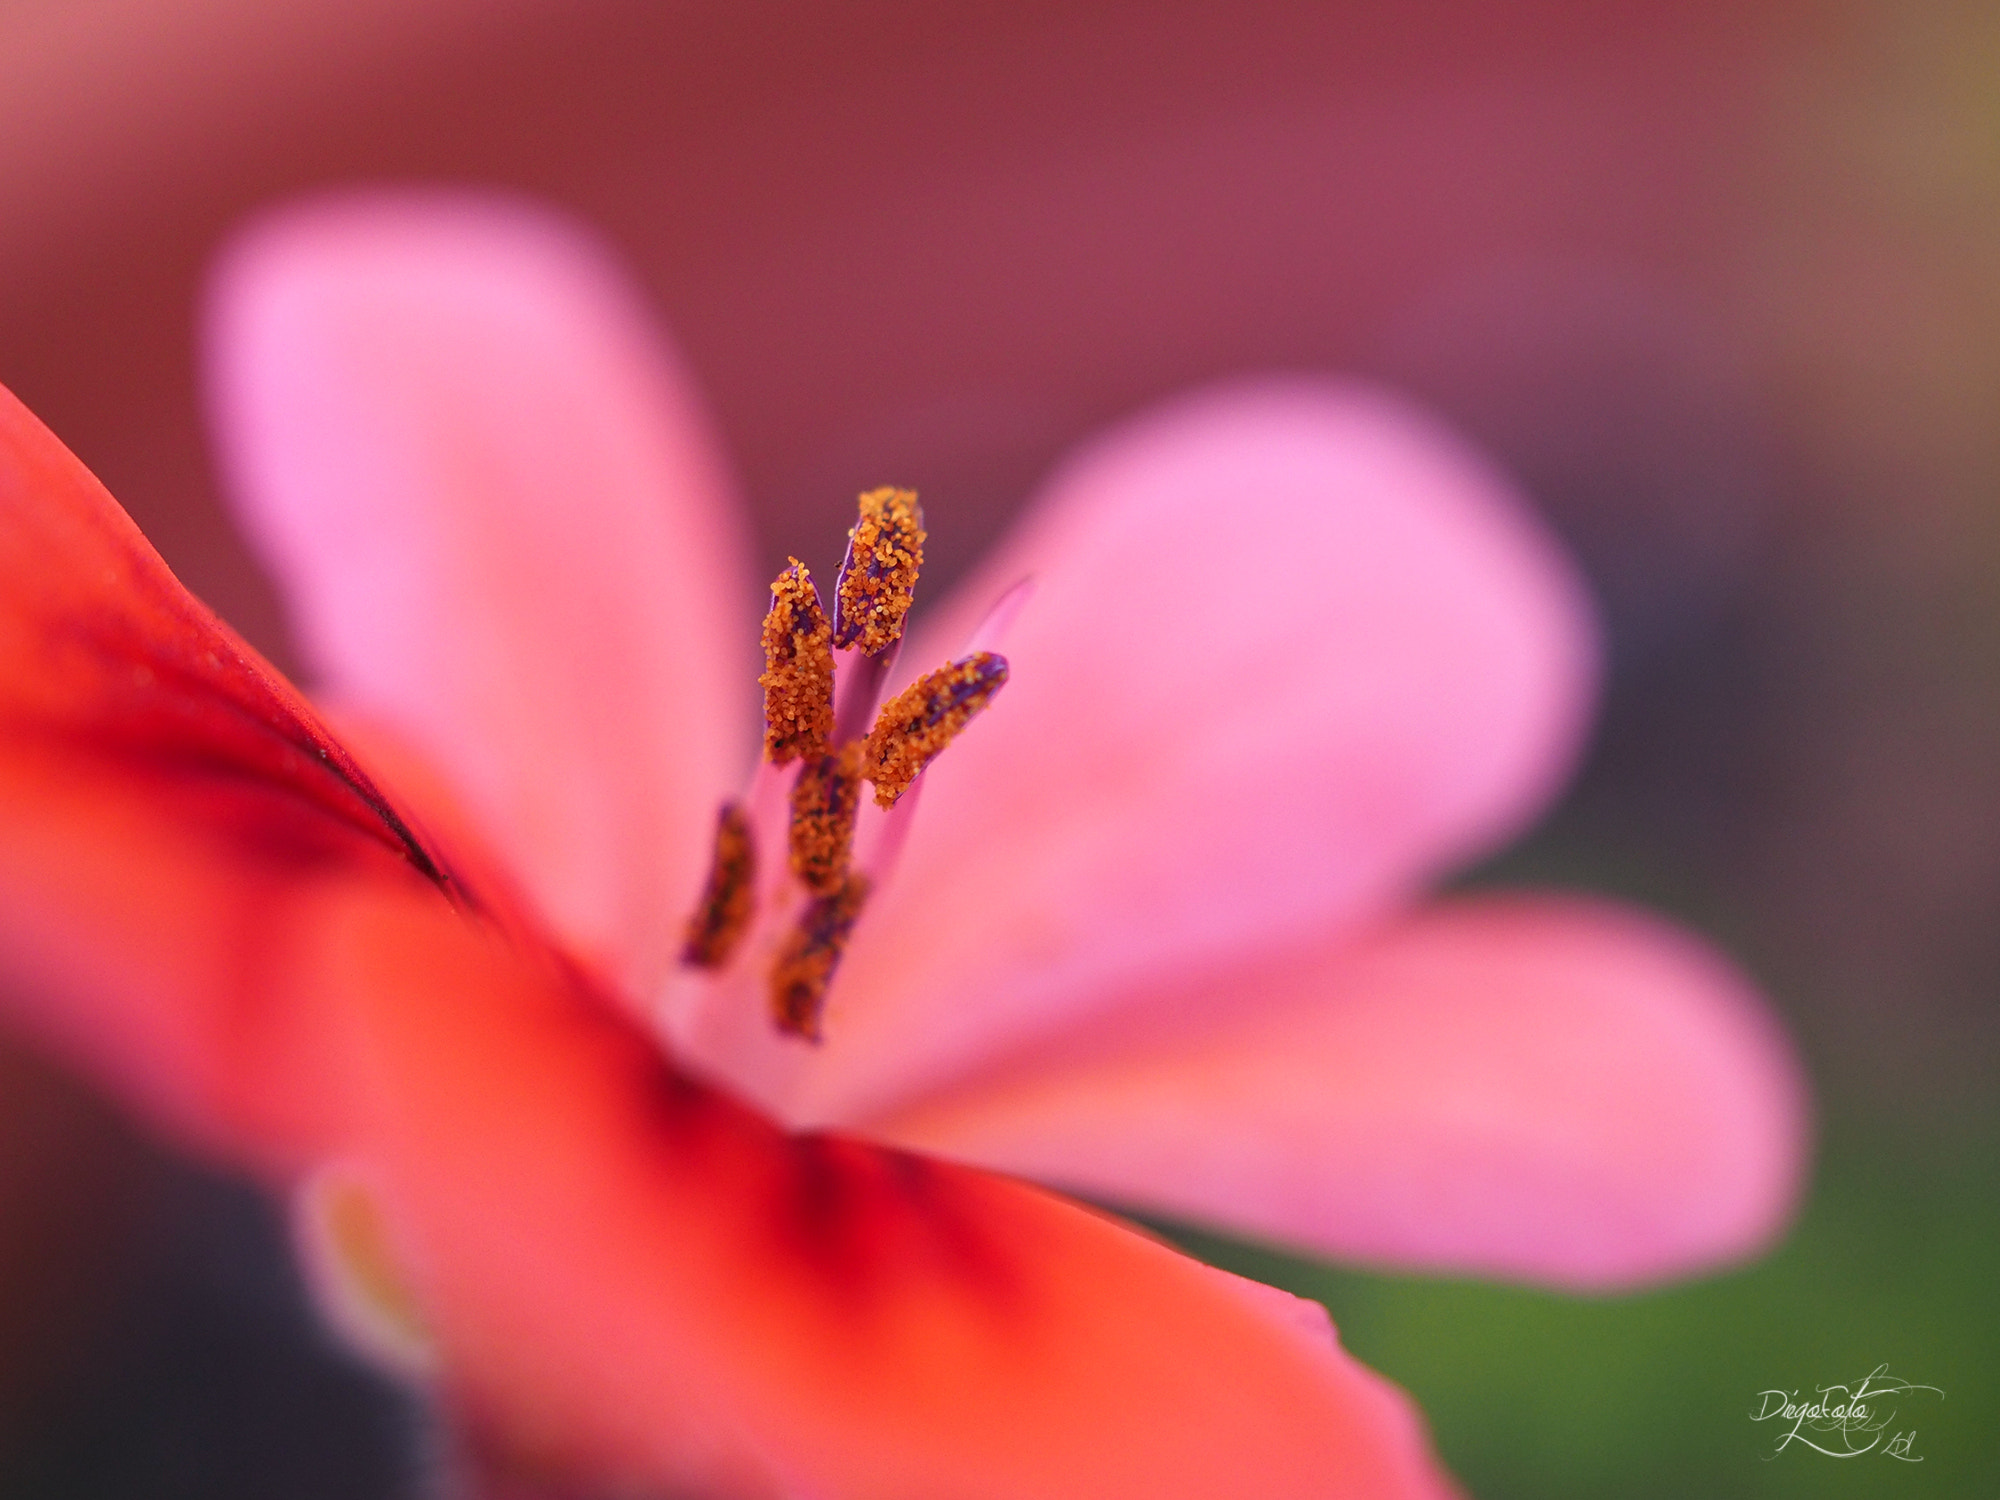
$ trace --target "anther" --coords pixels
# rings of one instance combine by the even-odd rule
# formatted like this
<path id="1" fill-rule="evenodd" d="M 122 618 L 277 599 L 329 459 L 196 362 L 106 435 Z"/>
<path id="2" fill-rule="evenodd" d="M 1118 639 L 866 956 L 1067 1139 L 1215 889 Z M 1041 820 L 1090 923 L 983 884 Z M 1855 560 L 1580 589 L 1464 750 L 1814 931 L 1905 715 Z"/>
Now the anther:
<path id="1" fill-rule="evenodd" d="M 808 888 L 823 896 L 838 891 L 847 874 L 862 783 L 863 751 L 861 743 L 853 742 L 802 767 L 792 791 L 789 833 L 789 858 L 791 869 Z"/>
<path id="2" fill-rule="evenodd" d="M 765 752 L 772 763 L 783 764 L 802 756 L 809 760 L 826 755 L 833 724 L 833 667 L 830 626 L 807 568 L 792 558 L 772 585 L 772 603 L 763 623 L 762 638 L 767 668 L 758 680 L 765 693 Z"/>
<path id="3" fill-rule="evenodd" d="M 866 655 L 875 656 L 899 639 L 914 593 L 926 534 L 916 492 L 884 487 L 859 495 L 859 520 L 850 531 L 848 547 L 837 579 L 832 642 L 841 649 L 858 646 Z"/>
<path id="4" fill-rule="evenodd" d="M 687 925 L 681 961 L 690 966 L 711 969 L 724 967 L 748 927 L 754 910 L 755 850 L 748 818 L 740 804 L 728 801 L 720 810 L 710 871 L 700 904 Z"/>
<path id="5" fill-rule="evenodd" d="M 770 998 L 774 1019 L 779 1029 L 813 1042 L 821 1040 L 821 1014 L 830 985 L 870 888 L 865 877 L 850 873 L 835 892 L 812 899 L 787 937 L 771 971 Z"/>
<path id="6" fill-rule="evenodd" d="M 992 699 L 1008 678 L 1007 660 L 993 652 L 979 652 L 924 675 L 883 707 L 866 742 L 866 775 L 875 787 L 875 802 L 884 809 L 892 806 L 918 775 Z"/>

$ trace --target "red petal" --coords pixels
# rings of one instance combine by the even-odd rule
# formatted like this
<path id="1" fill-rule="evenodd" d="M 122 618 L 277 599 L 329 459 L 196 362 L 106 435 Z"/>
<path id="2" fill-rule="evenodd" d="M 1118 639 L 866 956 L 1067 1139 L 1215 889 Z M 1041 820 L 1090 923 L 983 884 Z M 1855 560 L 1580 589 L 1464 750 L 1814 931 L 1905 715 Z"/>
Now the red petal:
<path id="1" fill-rule="evenodd" d="M 447 928 L 414 903 L 367 900 L 317 966 L 355 1062 L 364 1179 L 376 1182 L 466 1410 L 525 1468 L 643 1489 L 741 1495 L 1027 1497 L 1399 1496 L 1448 1494 L 1405 1399 L 1340 1353 L 1314 1307 L 1210 1270 L 1101 1216 L 1017 1183 L 836 1138 L 791 1136 L 675 1072 L 646 1038 L 552 974 L 541 974 L 467 923 Z"/>
<path id="2" fill-rule="evenodd" d="M 0 806 L 0 988 L 43 1035 L 179 1127 L 269 1153 L 310 1114 L 310 1098 L 273 1077 L 265 1000 L 279 980 L 287 947 L 322 889 L 349 880 L 451 882 L 434 855 L 283 679 L 181 587 L 105 490 L 11 394 L 0 389 Z"/>

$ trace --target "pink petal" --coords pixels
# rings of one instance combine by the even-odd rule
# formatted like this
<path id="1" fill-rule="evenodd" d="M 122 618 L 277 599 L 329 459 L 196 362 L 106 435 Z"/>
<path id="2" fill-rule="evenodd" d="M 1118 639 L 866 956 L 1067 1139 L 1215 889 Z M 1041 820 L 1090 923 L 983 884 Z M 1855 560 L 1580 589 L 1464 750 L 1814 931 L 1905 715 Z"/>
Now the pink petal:
<path id="1" fill-rule="evenodd" d="M 1343 929 L 1402 900 L 1434 875 L 1510 836 L 1540 808 L 1572 760 L 1591 690 L 1595 637 L 1581 587 L 1551 541 L 1500 477 L 1427 418 L 1377 391 L 1299 380 L 1232 387 L 1176 402 L 1099 440 L 1059 472 L 1016 540 L 967 592 L 967 603 L 903 659 L 914 673 L 954 650 L 976 612 L 1024 574 L 1036 588 L 1003 646 L 1013 673 L 996 706 L 934 765 L 900 872 L 863 919 L 827 1015 L 828 1044 L 798 1078 L 753 1041 L 720 1048 L 714 1064 L 795 1118 L 851 1119 L 1086 1014 L 1159 978 L 1265 944 Z"/>
<path id="2" fill-rule="evenodd" d="M 656 982 L 699 881 L 716 798 L 740 773 L 755 627 L 724 466 L 686 375 L 627 284 L 599 248 L 563 222 L 496 198 L 411 194 L 333 199 L 283 211 L 255 223 L 224 255 L 211 288 L 211 373 L 218 432 L 245 525 L 286 587 L 298 636 L 326 690 L 392 725 L 439 765 L 548 918 L 571 944 L 636 989 Z"/>
<path id="3" fill-rule="evenodd" d="M 1767 1245 L 1796 1205 L 1807 1151 L 1807 1101 L 1798 1063 L 1748 981 L 1689 935 L 1626 909 L 1574 899 L 1490 897 L 1455 901 L 1393 925 L 1356 945 L 1320 945 L 1289 960 L 1187 980 L 1153 1002 L 1168 1017 L 1148 1034 L 1102 1028 L 1092 1043 L 1022 1061 L 984 1083 L 885 1123 L 883 1133 L 902 1143 L 1341 1258 L 1604 1290 L 1738 1260 Z M 1237 1016 L 1236 998 L 1247 991 L 1263 1006 Z"/>

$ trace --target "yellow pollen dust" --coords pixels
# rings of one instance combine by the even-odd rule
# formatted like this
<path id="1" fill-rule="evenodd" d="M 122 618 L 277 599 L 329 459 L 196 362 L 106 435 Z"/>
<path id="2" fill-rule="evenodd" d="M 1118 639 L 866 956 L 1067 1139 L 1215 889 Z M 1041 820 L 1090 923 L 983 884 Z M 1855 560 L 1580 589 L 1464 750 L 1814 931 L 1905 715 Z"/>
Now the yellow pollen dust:
<path id="1" fill-rule="evenodd" d="M 730 801 L 720 809 L 710 872 L 701 902 L 687 924 L 681 960 L 692 967 L 719 968 L 725 965 L 749 925 L 753 912 L 755 873 L 755 849 L 748 818 L 741 805 Z"/>
<path id="2" fill-rule="evenodd" d="M 791 869 L 809 889 L 822 896 L 838 891 L 846 877 L 853 840 L 862 779 L 863 749 L 859 742 L 849 742 L 831 754 L 803 765 L 792 790 L 789 832 L 789 859 Z"/>
<path id="3" fill-rule="evenodd" d="M 761 628 L 766 667 L 759 679 L 765 698 L 765 752 L 771 762 L 782 765 L 797 757 L 814 758 L 825 756 L 834 725 L 831 629 L 807 569 L 794 557 L 772 585 L 772 603 Z"/>
<path id="4" fill-rule="evenodd" d="M 992 699 L 1008 678 L 1008 663 L 992 652 L 980 652 L 924 675 L 883 707 L 866 742 L 866 774 L 875 787 L 875 800 L 879 807 L 891 808 L 918 775 Z"/>
<path id="5" fill-rule="evenodd" d="M 835 891 L 811 900 L 778 954 L 770 975 L 770 999 L 774 1021 L 781 1030 L 815 1043 L 821 1040 L 821 1014 L 831 981 L 868 894 L 870 882 L 859 874 L 849 874 Z"/>
<path id="6" fill-rule="evenodd" d="M 849 534 L 849 551 L 837 584 L 835 645 L 844 649 L 857 646 L 867 655 L 875 656 L 900 639 L 920 569 L 926 534 L 916 492 L 886 486 L 859 495 L 859 520 Z"/>

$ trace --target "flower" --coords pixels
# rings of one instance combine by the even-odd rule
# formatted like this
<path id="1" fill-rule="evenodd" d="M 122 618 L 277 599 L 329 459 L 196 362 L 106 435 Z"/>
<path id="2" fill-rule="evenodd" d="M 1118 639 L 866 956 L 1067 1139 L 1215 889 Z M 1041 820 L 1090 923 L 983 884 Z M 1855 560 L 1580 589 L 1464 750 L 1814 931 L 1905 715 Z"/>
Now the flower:
<path id="1" fill-rule="evenodd" d="M 298 1189 L 305 1245 L 331 1309 L 383 1354 L 432 1370 L 483 1451 L 509 1472 L 751 1495 L 1435 1495 L 1446 1490 L 1404 1400 L 1343 1356 L 1314 1307 L 1197 1265 L 1108 1218 L 979 1167 L 1031 1174 L 1340 1254 L 1593 1286 L 1622 1285 L 1747 1254 L 1779 1225 L 1797 1185 L 1804 1105 L 1791 1056 L 1741 979 L 1693 940 L 1637 913 L 1559 897 L 1412 902 L 1423 883 L 1517 829 L 1553 788 L 1577 741 L 1593 653 L 1579 589 L 1497 480 L 1423 420 L 1383 397 L 1296 381 L 1199 396 L 1107 438 L 1060 475 L 1015 545 L 908 657 L 927 665 L 1023 570 L 1036 590 L 1007 633 L 1008 687 L 929 773 L 896 870 L 868 899 L 811 1043 L 775 1025 L 754 984 L 682 968 L 678 954 L 740 749 L 750 630 L 725 477 L 683 376 L 610 271 L 568 231 L 506 204 L 413 197 L 342 201 L 275 217 L 240 241 L 217 279 L 215 392 L 246 525 L 281 575 L 344 737 L 178 587 L 96 483 L 10 398 L 0 409 L 0 800 L 0 965 L 22 1019 L 170 1130 Z"/>

